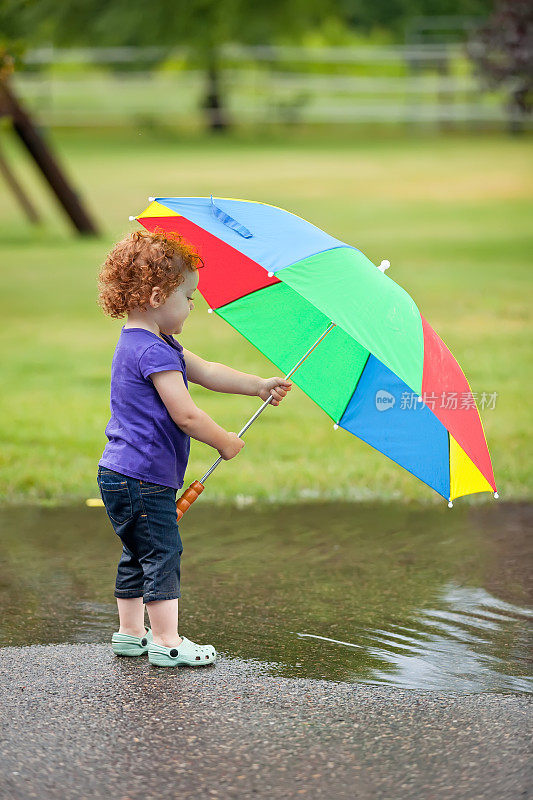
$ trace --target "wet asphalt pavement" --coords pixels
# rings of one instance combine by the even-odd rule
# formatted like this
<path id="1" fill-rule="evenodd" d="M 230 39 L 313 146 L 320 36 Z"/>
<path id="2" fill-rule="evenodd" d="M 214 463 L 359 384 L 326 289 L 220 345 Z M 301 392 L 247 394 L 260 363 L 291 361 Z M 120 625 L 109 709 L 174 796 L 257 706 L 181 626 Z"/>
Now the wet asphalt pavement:
<path id="1" fill-rule="evenodd" d="M 332 798 L 445 800 L 523 800 L 531 792 L 530 729 L 530 696 L 507 694 L 462 694 L 428 692 L 358 684 L 268 676 L 266 665 L 221 657 L 216 665 L 199 669 L 166 669 L 151 667 L 145 659 L 117 659 L 107 644 L 63 644 L 0 649 L 1 738 L 0 798 L 59 800 L 114 797 L 118 800 L 164 800 L 172 798 Z"/>

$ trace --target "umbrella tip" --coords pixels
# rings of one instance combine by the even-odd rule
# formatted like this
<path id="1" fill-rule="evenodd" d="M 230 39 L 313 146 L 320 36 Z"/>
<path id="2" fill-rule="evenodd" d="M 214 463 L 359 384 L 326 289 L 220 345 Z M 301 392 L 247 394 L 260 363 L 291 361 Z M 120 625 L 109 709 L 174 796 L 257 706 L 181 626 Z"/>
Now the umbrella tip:
<path id="1" fill-rule="evenodd" d="M 130 214 L 129 219 L 130 223 L 131 221 L 135 221 L 136 217 L 135 216 L 131 216 Z"/>
<path id="2" fill-rule="evenodd" d="M 148 201 L 151 202 L 153 202 L 157 199 L 154 197 L 148 197 Z"/>
<path id="3" fill-rule="evenodd" d="M 333 427 L 334 430 L 336 430 L 340 427 L 339 426 L 336 422 Z"/>
<path id="4" fill-rule="evenodd" d="M 270 271 L 268 273 L 268 277 L 270 278 L 274 276 L 274 273 Z"/>
<path id="5" fill-rule="evenodd" d="M 450 500 L 448 503 L 448 507 L 451 508 L 453 507 L 453 502 Z"/>
<path id="6" fill-rule="evenodd" d="M 495 492 L 494 495 L 494 499 L 498 499 L 499 497 L 499 496 L 498 492 Z"/>
<path id="7" fill-rule="evenodd" d="M 208 308 L 207 310 L 209 314 L 212 314 L 213 313 L 213 309 L 212 308 Z"/>
<path id="8" fill-rule="evenodd" d="M 390 261 L 388 260 L 382 260 L 378 268 L 378 269 L 384 273 L 390 266 Z"/>

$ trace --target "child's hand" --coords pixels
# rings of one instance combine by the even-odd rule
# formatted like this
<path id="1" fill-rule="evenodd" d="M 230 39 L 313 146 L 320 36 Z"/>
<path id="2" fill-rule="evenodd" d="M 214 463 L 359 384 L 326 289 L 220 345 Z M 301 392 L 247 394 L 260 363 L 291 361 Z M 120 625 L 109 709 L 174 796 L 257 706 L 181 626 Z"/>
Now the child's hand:
<path id="1" fill-rule="evenodd" d="M 265 401 L 271 396 L 274 398 L 270 404 L 276 406 L 280 403 L 283 398 L 292 387 L 292 382 L 279 377 L 273 377 L 269 379 L 262 379 L 258 393 L 258 396 Z"/>
<path id="2" fill-rule="evenodd" d="M 227 441 L 224 447 L 218 450 L 221 457 L 225 460 L 230 460 L 237 455 L 245 444 L 243 440 L 239 438 L 235 432 L 227 432 Z"/>

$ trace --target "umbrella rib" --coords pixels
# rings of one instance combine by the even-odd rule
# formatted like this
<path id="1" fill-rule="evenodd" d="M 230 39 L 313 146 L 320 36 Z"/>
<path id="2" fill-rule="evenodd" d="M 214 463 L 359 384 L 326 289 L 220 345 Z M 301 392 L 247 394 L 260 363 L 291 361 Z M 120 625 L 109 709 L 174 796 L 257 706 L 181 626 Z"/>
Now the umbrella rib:
<path id="1" fill-rule="evenodd" d="M 320 336 L 289 372 L 285 377 L 285 381 L 296 371 L 327 334 L 337 325 L 332 321 L 328 328 Z M 273 400 L 273 396 L 271 395 L 248 421 L 238 434 L 239 439 L 244 433 L 271 402 Z M 221 455 L 200 480 L 201 485 L 205 483 L 205 481 L 223 459 Z"/>
<path id="2" fill-rule="evenodd" d="M 361 379 L 370 357 L 370 351 L 367 351 L 367 356 L 363 367 L 357 377 L 353 390 L 349 396 L 343 411 L 339 416 L 337 421 L 336 419 L 336 424 L 338 425 L 343 416 L 347 409 L 357 389 L 359 383 Z"/>

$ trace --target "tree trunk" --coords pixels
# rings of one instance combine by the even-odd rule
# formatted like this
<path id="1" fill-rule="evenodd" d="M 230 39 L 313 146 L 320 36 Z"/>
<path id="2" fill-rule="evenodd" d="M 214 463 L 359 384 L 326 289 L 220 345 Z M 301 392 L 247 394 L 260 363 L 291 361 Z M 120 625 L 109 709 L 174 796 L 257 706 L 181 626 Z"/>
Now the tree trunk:
<path id="1" fill-rule="evenodd" d="M 220 72 L 218 63 L 214 53 L 210 53 L 208 61 L 207 72 L 207 88 L 205 100 L 205 107 L 207 114 L 209 129 L 214 132 L 225 132 L 229 127 L 225 111 L 223 107 L 220 83 Z"/>
<path id="2" fill-rule="evenodd" d="M 527 88 L 519 87 L 512 92 L 510 98 L 510 108 L 509 131 L 513 136 L 525 133 L 525 121 L 529 110 L 527 100 L 528 93 Z"/>

